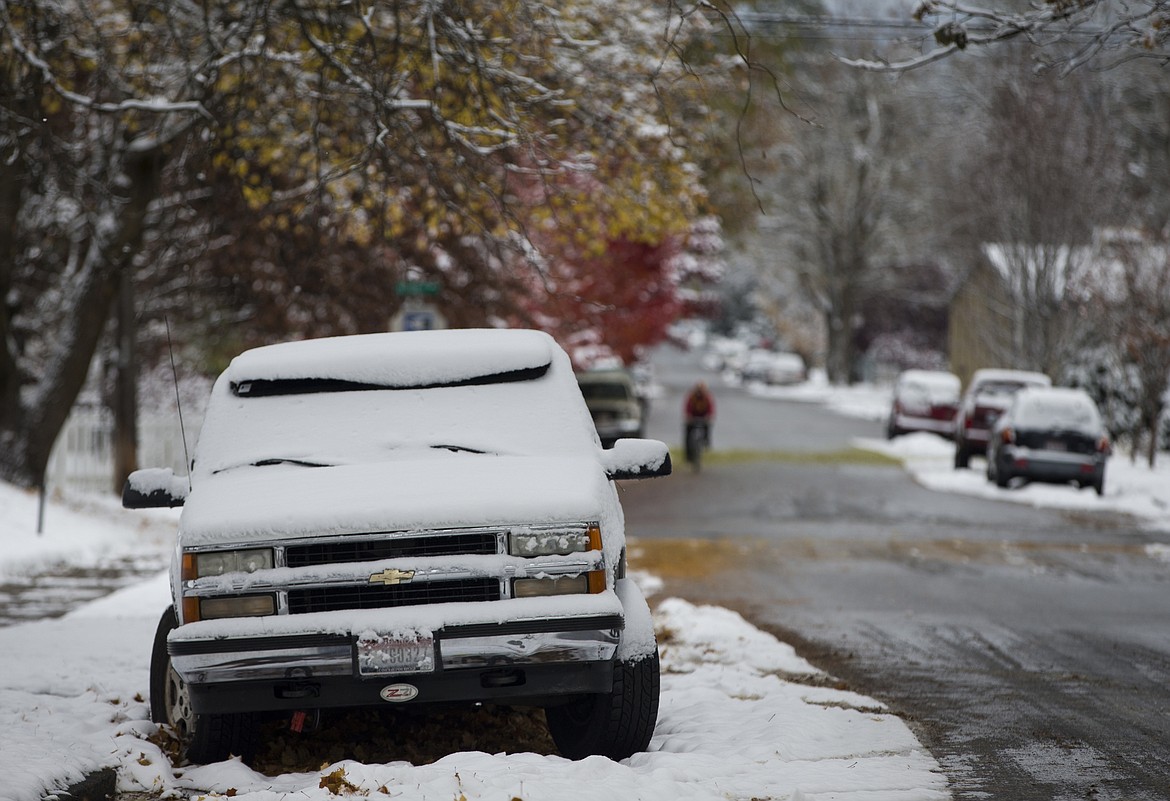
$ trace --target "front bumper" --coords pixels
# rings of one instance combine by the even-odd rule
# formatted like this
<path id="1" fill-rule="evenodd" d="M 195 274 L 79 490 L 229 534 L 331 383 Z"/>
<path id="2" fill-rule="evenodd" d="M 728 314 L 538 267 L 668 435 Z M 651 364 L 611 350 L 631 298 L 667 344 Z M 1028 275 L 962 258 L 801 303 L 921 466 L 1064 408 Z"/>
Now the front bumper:
<path id="1" fill-rule="evenodd" d="M 615 419 L 594 421 L 599 438 L 604 439 L 615 439 L 635 436 L 641 429 L 641 421 L 637 419 L 626 418 L 622 419 Z"/>
<path id="2" fill-rule="evenodd" d="M 382 691 L 390 685 L 405 684 L 412 688 L 410 700 L 421 702 L 454 701 L 538 700 L 559 695 L 610 691 L 612 665 L 624 623 L 620 614 L 594 616 L 475 624 L 445 627 L 434 632 L 434 656 L 426 671 L 364 675 L 358 666 L 358 637 L 351 634 L 296 634 L 218 639 L 171 639 L 167 644 L 173 667 L 189 685 L 194 712 L 201 714 L 383 704 Z"/>

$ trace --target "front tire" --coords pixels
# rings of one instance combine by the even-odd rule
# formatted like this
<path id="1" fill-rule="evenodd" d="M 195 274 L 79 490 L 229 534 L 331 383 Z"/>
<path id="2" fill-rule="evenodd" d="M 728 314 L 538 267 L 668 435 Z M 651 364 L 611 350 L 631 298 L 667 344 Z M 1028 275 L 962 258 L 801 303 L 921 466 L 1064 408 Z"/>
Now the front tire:
<path id="1" fill-rule="evenodd" d="M 957 444 L 956 447 L 954 459 L 954 465 L 955 469 L 965 469 L 969 467 L 971 453 L 961 444 Z"/>
<path id="2" fill-rule="evenodd" d="M 181 753 L 188 762 L 202 764 L 221 761 L 233 755 L 240 756 L 246 761 L 252 757 L 256 747 L 257 717 L 256 713 L 194 714 L 187 685 L 173 667 L 167 649 L 167 636 L 178 624 L 173 606 L 168 608 L 160 619 L 156 632 L 152 650 L 149 687 L 151 718 L 157 724 L 169 726 L 180 741 Z"/>
<path id="3" fill-rule="evenodd" d="M 704 433 L 699 426 L 690 426 L 687 431 L 685 448 L 687 461 L 691 464 L 693 471 L 698 472 L 701 470 L 702 452 L 706 443 L 706 438 Z"/>
<path id="4" fill-rule="evenodd" d="M 601 755 L 617 761 L 646 750 L 654 731 L 658 712 L 660 684 L 659 659 L 656 647 L 653 654 L 634 662 L 616 662 L 615 666 L 612 692 L 586 696 L 562 705 L 545 708 L 547 726 L 558 749 L 565 758 L 577 760 L 593 755 Z"/>

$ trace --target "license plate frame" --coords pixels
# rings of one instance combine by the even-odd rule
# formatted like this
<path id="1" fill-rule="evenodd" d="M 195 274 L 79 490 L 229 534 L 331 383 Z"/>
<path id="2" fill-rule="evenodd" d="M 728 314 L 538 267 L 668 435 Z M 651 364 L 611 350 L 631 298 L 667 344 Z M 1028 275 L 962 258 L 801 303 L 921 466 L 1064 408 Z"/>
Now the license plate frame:
<path id="1" fill-rule="evenodd" d="M 382 635 L 367 633 L 358 637 L 354 647 L 357 671 L 360 677 L 378 677 L 429 673 L 435 671 L 436 655 L 434 635 L 428 632 L 417 632 L 409 634 Z"/>

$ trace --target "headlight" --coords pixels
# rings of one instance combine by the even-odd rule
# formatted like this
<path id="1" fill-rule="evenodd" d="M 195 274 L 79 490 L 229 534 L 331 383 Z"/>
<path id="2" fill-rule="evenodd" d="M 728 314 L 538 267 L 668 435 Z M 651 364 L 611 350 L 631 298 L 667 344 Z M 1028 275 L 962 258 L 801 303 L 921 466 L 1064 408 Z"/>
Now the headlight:
<path id="1" fill-rule="evenodd" d="M 235 572 L 251 573 L 263 569 L 271 569 L 274 564 L 273 549 L 249 549 L 242 550 L 195 553 L 185 553 L 183 559 L 183 579 L 188 580 L 209 576 L 217 576 Z"/>
<path id="2" fill-rule="evenodd" d="M 606 591 L 606 572 L 602 569 L 575 576 L 568 576 L 513 579 L 513 597 L 520 598 L 575 594 L 594 594 Z"/>
<path id="3" fill-rule="evenodd" d="M 207 598 L 199 599 L 200 618 L 204 620 L 219 618 L 270 615 L 275 614 L 275 600 L 273 595 L 242 596 Z"/>
<path id="4" fill-rule="evenodd" d="M 563 555 L 601 549 L 600 529 L 595 524 L 587 529 L 573 530 L 528 530 L 511 532 L 509 536 L 509 553 L 515 556 L 531 557 L 553 555 Z"/>
<path id="5" fill-rule="evenodd" d="M 537 597 L 572 594 L 584 594 L 589 592 L 589 579 L 587 575 L 566 577 L 515 579 L 513 586 L 513 596 L 517 598 Z"/>

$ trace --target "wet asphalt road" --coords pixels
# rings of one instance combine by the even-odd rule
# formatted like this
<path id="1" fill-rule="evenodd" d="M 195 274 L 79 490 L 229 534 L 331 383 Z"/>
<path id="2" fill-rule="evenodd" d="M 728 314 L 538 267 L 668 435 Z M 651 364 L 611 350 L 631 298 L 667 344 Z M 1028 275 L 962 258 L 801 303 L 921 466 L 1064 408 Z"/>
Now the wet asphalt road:
<path id="1" fill-rule="evenodd" d="M 623 502 L 635 549 L 650 565 L 685 546 L 713 555 L 688 572 L 665 572 L 668 593 L 734 607 L 857 691 L 879 698 L 904 717 L 945 769 L 957 799 L 1170 799 L 1170 565 L 1147 554 L 1146 544 L 1170 540 L 1113 514 L 1068 513 L 926 491 L 897 468 L 848 464 L 812 464 L 791 461 L 708 464 L 699 476 L 681 467 L 669 480 L 623 484 Z M 816 406 L 753 398 L 712 381 L 719 404 L 715 448 L 839 450 L 854 436 L 880 436 L 880 422 L 844 419 Z M 658 360 L 659 377 L 668 391 L 655 402 L 648 434 L 678 444 L 680 394 L 700 372 L 689 358 L 665 351 Z"/>

